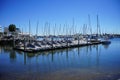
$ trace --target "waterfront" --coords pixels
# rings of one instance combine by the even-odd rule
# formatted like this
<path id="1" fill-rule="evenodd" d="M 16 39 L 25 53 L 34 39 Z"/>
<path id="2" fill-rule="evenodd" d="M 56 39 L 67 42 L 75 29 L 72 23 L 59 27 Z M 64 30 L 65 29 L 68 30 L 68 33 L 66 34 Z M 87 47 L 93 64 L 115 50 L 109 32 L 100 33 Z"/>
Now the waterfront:
<path id="1" fill-rule="evenodd" d="M 0 49 L 0 80 L 29 80 L 27 79 L 32 80 L 116 80 L 120 79 L 120 48 L 120 40 L 119 38 L 111 40 L 111 45 L 104 45 L 100 44 L 98 45 L 94 45 L 82 47 L 72 48 L 57 50 L 46 52 L 31 53 L 27 53 L 19 51 L 12 50 L 12 47 L 7 46 L 1 46 Z"/>

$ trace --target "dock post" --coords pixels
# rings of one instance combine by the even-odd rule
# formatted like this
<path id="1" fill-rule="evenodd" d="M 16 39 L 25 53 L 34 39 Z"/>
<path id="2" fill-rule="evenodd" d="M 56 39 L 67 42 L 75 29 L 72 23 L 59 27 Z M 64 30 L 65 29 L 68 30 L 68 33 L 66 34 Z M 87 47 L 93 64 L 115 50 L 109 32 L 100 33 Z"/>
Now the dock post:
<path id="1" fill-rule="evenodd" d="M 87 46 L 88 44 L 88 36 L 86 37 L 87 39 Z"/>
<path id="2" fill-rule="evenodd" d="M 79 35 L 78 37 L 78 47 L 79 45 Z"/>
<path id="3" fill-rule="evenodd" d="M 15 48 L 15 39 L 13 34 L 13 48 Z"/>
<path id="4" fill-rule="evenodd" d="M 68 36 L 67 38 L 67 48 L 68 46 Z"/>
<path id="5" fill-rule="evenodd" d="M 24 45 L 24 52 L 25 50 L 25 37 L 23 41 Z"/>
<path id="6" fill-rule="evenodd" d="M 52 40 L 52 50 L 53 48 L 53 37 L 51 38 Z"/>

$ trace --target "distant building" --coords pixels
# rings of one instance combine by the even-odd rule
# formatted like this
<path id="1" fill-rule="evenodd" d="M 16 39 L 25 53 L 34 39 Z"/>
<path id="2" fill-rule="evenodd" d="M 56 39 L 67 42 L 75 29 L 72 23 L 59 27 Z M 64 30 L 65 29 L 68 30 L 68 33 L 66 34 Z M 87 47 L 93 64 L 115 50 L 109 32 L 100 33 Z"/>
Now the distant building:
<path id="1" fill-rule="evenodd" d="M 4 33 L 9 34 L 9 32 L 8 27 L 4 27 Z"/>
<path id="2" fill-rule="evenodd" d="M 15 33 L 21 33 L 21 30 L 18 28 L 17 27 Z"/>
<path id="3" fill-rule="evenodd" d="M 2 36 L 2 27 L 0 25 L 0 39 Z"/>
<path id="4" fill-rule="evenodd" d="M 0 26 L 0 32 L 2 32 L 2 26 Z"/>
<path id="5" fill-rule="evenodd" d="M 7 33 L 5 34 L 10 35 L 12 33 L 10 32 L 8 27 L 4 27 L 4 33 Z M 21 30 L 18 28 L 17 27 L 15 33 L 17 34 L 21 33 Z"/>

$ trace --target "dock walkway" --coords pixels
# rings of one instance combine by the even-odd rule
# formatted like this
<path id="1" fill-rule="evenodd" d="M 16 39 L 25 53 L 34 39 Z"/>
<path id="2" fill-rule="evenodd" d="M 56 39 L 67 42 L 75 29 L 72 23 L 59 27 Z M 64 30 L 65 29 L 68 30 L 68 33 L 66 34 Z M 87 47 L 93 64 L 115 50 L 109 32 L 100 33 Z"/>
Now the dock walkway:
<path id="1" fill-rule="evenodd" d="M 78 47 L 86 46 L 98 44 L 102 44 L 104 42 L 102 41 L 91 42 L 81 41 L 79 42 L 76 40 L 73 41 L 69 43 L 66 42 L 58 43 L 53 44 L 55 43 L 49 44 L 51 43 L 47 44 L 42 45 L 44 44 L 40 45 L 42 44 L 35 45 L 35 44 L 34 42 L 33 47 L 28 47 L 25 45 L 16 45 L 13 49 L 25 52 L 28 52 L 32 53 L 36 52 L 47 51 L 59 49 L 69 48 Z"/>

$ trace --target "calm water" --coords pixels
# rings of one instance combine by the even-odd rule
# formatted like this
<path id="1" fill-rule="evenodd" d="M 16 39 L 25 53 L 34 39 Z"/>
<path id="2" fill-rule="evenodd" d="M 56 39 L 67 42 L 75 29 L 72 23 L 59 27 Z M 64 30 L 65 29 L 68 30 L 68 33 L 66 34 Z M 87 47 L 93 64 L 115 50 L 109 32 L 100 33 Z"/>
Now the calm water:
<path id="1" fill-rule="evenodd" d="M 1 46 L 0 49 L 0 80 L 120 80 L 120 39 L 113 39 L 111 44 L 109 45 L 105 45 L 99 44 L 101 45 L 95 45 L 83 47 L 66 49 L 62 50 L 58 50 L 54 51 L 37 53 L 26 53 L 18 51 L 14 51 L 10 46 Z"/>

